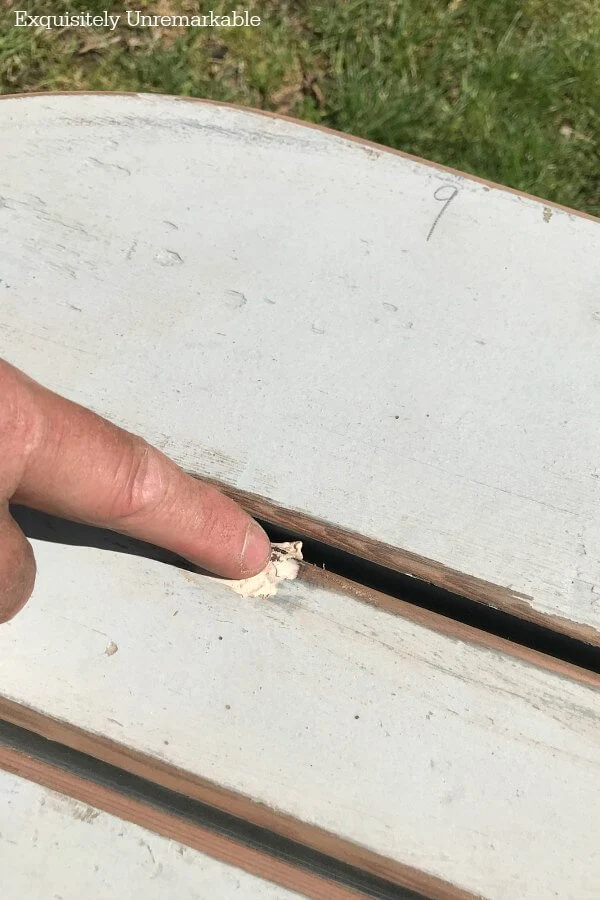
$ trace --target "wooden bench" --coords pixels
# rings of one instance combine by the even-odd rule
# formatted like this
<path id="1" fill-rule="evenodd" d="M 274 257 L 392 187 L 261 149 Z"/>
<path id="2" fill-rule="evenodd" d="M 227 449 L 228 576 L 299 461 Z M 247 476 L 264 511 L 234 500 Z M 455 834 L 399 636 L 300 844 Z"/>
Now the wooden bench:
<path id="1" fill-rule="evenodd" d="M 403 154 L 290 120 L 210 103 L 160 96 L 78 95 L 7 97 L 0 104 L 3 164 L 0 170 L 0 355 L 49 387 L 151 440 L 193 475 L 214 481 L 267 525 L 274 537 L 303 540 L 306 562 L 272 599 L 244 598 L 162 553 L 17 510 L 35 548 L 39 576 L 31 603 L 0 631 L 0 861 L 13 897 L 140 895 L 190 897 L 377 897 L 596 898 L 600 866 L 600 474 L 598 392 L 600 381 L 600 231 L 597 220 Z"/>

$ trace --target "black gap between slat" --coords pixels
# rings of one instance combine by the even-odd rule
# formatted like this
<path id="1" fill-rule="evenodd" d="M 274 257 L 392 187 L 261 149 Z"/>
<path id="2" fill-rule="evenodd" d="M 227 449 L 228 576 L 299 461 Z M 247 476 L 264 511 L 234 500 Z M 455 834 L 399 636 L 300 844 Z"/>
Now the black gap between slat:
<path id="1" fill-rule="evenodd" d="M 306 561 L 361 585 L 470 626 L 591 671 L 600 673 L 600 648 L 468 598 L 411 576 L 403 574 L 340 549 L 277 526 L 261 522 L 271 539 L 277 541 L 302 540 L 302 553 Z"/>
<path id="2" fill-rule="evenodd" d="M 596 673 L 600 673 L 600 648 L 559 632 L 436 586 L 424 581 L 398 572 L 302 534 L 259 519 L 272 541 L 302 540 L 303 556 L 307 562 L 359 584 L 454 620 Z M 200 571 L 197 567 L 173 553 L 143 542 L 106 530 L 72 522 L 16 505 L 11 507 L 12 515 L 28 537 L 63 544 L 94 547 L 149 558 L 189 571 Z"/>
<path id="3" fill-rule="evenodd" d="M 425 895 L 397 885 L 263 827 L 252 823 L 121 769 L 0 719 L 0 744 L 112 790 L 125 797 L 137 800 L 259 851 L 341 885 L 360 891 L 366 896 L 388 900 L 421 900 Z"/>

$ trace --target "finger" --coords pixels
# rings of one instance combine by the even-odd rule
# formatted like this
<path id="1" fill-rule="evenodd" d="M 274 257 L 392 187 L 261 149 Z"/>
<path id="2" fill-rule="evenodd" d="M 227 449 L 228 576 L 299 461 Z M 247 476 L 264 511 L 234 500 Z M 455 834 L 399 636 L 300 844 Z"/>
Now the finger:
<path id="1" fill-rule="evenodd" d="M 8 504 L 4 504 L 0 511 L 0 623 L 8 621 L 23 607 L 31 595 L 35 580 L 36 567 L 32 548 L 25 536 L 11 516 L 8 510 Z"/>
<path id="2" fill-rule="evenodd" d="M 138 437 L 117 427 L 94 413 L 49 391 L 9 366 L 17 389 L 27 395 L 20 407 L 35 419 L 34 434 L 12 498 L 17 502 L 48 512 L 121 532 L 166 548 L 217 574 L 230 578 L 242 578 L 256 573 L 267 563 L 271 543 L 262 528 L 234 502 L 212 487 L 189 476 L 163 454 Z"/>

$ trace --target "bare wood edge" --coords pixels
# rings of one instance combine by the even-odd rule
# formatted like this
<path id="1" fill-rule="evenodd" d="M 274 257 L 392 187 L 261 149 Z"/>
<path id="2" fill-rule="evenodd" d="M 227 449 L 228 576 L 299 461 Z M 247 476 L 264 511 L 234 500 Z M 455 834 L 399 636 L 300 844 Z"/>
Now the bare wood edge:
<path id="1" fill-rule="evenodd" d="M 237 502 L 252 515 L 270 523 L 338 548 L 402 574 L 406 574 L 484 605 L 504 611 L 514 616 L 594 646 L 600 646 L 600 632 L 591 626 L 575 622 L 565 617 L 541 613 L 531 605 L 532 598 L 501 586 L 452 569 L 440 563 L 412 552 L 395 547 L 308 515 L 298 510 L 284 508 L 269 499 L 234 487 L 221 481 L 192 473 L 188 474 L 212 485 Z M 440 620 L 434 628 L 447 632 L 449 627 L 465 629 L 471 635 L 468 639 L 491 646 L 490 641 L 502 641 L 468 626 L 462 626 L 427 611 L 421 611 L 420 615 L 427 617 L 427 624 Z M 412 619 L 416 611 L 414 606 L 365 588 L 360 597 L 372 597 L 367 601 L 387 607 L 393 605 L 388 611 L 402 608 L 402 615 Z M 570 668 L 569 678 L 587 671 L 563 662 L 551 660 L 566 669 Z M 550 657 L 522 648 L 518 649 L 536 658 L 538 666 Z M 504 640 L 503 651 L 515 653 L 516 645 Z M 351 582 L 344 579 L 344 590 L 353 590 Z M 332 586 L 334 577 L 329 573 Z"/>
<path id="2" fill-rule="evenodd" d="M 0 768 L 17 776 L 63 794 L 208 855 L 220 861 L 316 900 L 353 900 L 366 896 L 362 893 L 341 885 L 211 831 L 197 824 L 95 783 L 43 761 L 8 747 L 0 747 Z"/>
<path id="3" fill-rule="evenodd" d="M 475 895 L 438 877 L 379 854 L 330 832 L 273 809 L 247 796 L 225 788 L 199 776 L 116 742 L 102 735 L 88 732 L 65 721 L 48 716 L 42 712 L 0 695 L 0 719 L 116 767 L 146 780 L 252 823 L 396 885 L 439 900 L 475 900 Z M 253 859 L 251 870 L 244 863 L 244 852 L 238 849 L 234 864 L 262 877 L 284 884 L 280 879 L 262 872 L 272 870 L 260 868 L 260 859 Z M 166 835 L 211 855 L 218 855 L 209 848 L 219 846 L 208 841 L 201 846 L 190 843 L 191 833 L 182 832 L 183 836 Z M 161 818 L 154 819 L 145 813 L 137 823 L 160 833 Z M 6 768 L 7 749 L 0 746 L 0 767 Z M 329 900 L 332 882 L 327 882 L 327 892 L 309 895 Z M 36 768 L 33 764 L 30 773 L 23 776 L 35 781 Z M 105 808 L 97 798 L 85 802 Z M 285 886 L 300 890 L 298 880 Z M 69 794 L 67 778 L 66 787 L 52 788 Z M 126 810 L 114 814 L 129 820 Z M 233 857 L 218 856 L 225 861 L 232 861 Z M 343 894 L 352 898 L 363 894 Z"/>
<path id="4" fill-rule="evenodd" d="M 32 97 L 61 96 L 117 96 L 137 98 L 147 96 L 157 96 L 188 103 L 197 103 L 252 113 L 271 119 L 285 121 L 353 142 L 369 150 L 388 153 L 442 172 L 469 179 L 489 189 L 497 190 L 540 203 L 553 209 L 557 209 L 577 217 L 600 223 L 600 217 L 537 196 L 436 162 L 347 133 L 316 123 L 301 120 L 274 112 L 253 107 L 203 98 L 166 94 L 156 91 L 131 92 L 123 91 L 103 91 L 83 90 L 81 91 L 35 91 L 12 94 L 0 94 L 0 99 L 22 99 Z"/>
<path id="5" fill-rule="evenodd" d="M 411 621 L 448 638 L 479 646 L 484 649 L 517 659 L 527 664 L 600 691 L 600 675 L 591 671 L 512 642 L 469 625 L 447 618 L 440 614 L 416 606 L 407 602 L 348 580 L 341 576 L 308 564 L 301 564 L 298 578 L 305 582 L 355 599 Z"/>

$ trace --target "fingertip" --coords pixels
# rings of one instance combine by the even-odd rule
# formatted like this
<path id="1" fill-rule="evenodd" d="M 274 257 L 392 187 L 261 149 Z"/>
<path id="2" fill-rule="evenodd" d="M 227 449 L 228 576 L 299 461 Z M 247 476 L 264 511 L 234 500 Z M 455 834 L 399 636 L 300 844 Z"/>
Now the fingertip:
<path id="1" fill-rule="evenodd" d="M 240 558 L 241 576 L 243 578 L 249 577 L 259 572 L 264 569 L 269 559 L 271 551 L 271 545 L 269 537 L 261 526 L 256 521 L 252 520 L 247 528 Z"/>

